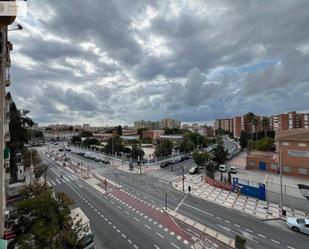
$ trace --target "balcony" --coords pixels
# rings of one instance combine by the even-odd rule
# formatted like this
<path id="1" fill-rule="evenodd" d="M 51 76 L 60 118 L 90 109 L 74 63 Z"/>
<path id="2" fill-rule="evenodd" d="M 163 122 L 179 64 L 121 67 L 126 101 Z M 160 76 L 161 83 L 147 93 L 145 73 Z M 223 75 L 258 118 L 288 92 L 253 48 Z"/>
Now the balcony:
<path id="1" fill-rule="evenodd" d="M 4 138 L 5 142 L 9 142 L 10 140 L 10 134 L 8 131 L 6 134 L 5 132 Z"/>

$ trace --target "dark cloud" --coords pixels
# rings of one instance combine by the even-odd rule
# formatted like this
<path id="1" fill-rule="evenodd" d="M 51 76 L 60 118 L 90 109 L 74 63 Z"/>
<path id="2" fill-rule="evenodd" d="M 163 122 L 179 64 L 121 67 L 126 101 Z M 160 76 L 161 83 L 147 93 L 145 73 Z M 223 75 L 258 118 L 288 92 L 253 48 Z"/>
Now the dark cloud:
<path id="1" fill-rule="evenodd" d="M 309 23 L 309 17 L 307 13 L 309 2 L 305 0 L 294 1 L 282 0 L 269 1 L 263 0 L 219 0 L 165 1 L 145 0 L 129 1 L 65 0 L 61 1 L 33 0 L 29 6 L 29 17 L 20 21 L 26 29 L 20 33 L 11 33 L 11 38 L 16 48 L 12 53 L 12 94 L 18 104 L 30 110 L 37 121 L 42 123 L 55 122 L 69 122 L 73 123 L 92 122 L 98 124 L 117 123 L 132 123 L 136 119 L 159 119 L 166 116 L 188 121 L 212 120 L 218 117 L 227 117 L 250 111 L 265 114 L 306 109 L 309 92 L 309 37 L 306 31 Z"/>

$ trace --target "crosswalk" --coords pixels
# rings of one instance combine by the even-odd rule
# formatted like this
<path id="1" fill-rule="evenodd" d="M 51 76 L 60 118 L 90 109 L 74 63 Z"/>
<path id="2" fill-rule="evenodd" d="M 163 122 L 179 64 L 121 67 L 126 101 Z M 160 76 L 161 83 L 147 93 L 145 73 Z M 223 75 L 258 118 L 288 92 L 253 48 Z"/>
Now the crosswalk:
<path id="1" fill-rule="evenodd" d="M 159 179 L 160 181 L 169 182 L 173 181 L 174 180 L 179 177 L 179 176 L 169 172 L 165 171 L 155 171 L 157 172 L 152 172 L 150 175 L 154 177 Z"/>
<path id="2" fill-rule="evenodd" d="M 68 182 L 77 180 L 79 178 L 74 175 L 68 172 L 61 172 L 55 168 L 51 168 L 50 170 L 56 177 L 57 178 L 49 179 L 47 180 L 47 184 L 50 186 L 55 186 Z"/>

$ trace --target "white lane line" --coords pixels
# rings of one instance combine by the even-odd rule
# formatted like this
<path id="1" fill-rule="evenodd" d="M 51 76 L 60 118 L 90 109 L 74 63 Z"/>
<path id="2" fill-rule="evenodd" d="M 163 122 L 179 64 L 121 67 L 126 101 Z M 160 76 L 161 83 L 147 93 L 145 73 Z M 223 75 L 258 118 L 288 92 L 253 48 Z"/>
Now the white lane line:
<path id="1" fill-rule="evenodd" d="M 217 216 L 216 218 L 220 220 L 222 220 L 222 218 Z"/>
<path id="2" fill-rule="evenodd" d="M 68 182 L 71 181 L 65 176 L 62 177 Z"/>
<path id="3" fill-rule="evenodd" d="M 56 185 L 56 183 L 52 180 L 49 181 L 53 184 L 51 185 Z"/>
<path id="4" fill-rule="evenodd" d="M 136 246 L 135 243 L 133 247 L 136 249 L 138 249 L 138 246 Z"/>
<path id="5" fill-rule="evenodd" d="M 266 238 L 266 236 L 258 233 L 257 235 L 263 238 Z"/>
<path id="6" fill-rule="evenodd" d="M 230 224 L 231 222 L 229 220 L 225 220 L 225 222 Z"/>
<path id="7" fill-rule="evenodd" d="M 277 244 L 280 244 L 280 242 L 276 240 L 272 239 L 271 240 L 271 241 Z"/>
<path id="8" fill-rule="evenodd" d="M 134 217 L 134 218 L 137 222 L 141 222 L 140 221 L 138 218 Z"/>
<path id="9" fill-rule="evenodd" d="M 235 224 L 233 225 L 239 228 L 240 226 L 241 225 Z"/>
<path id="10" fill-rule="evenodd" d="M 129 239 L 128 240 L 128 241 L 131 245 L 132 241 Z"/>
<path id="11" fill-rule="evenodd" d="M 130 213 L 129 212 L 125 210 L 124 212 L 128 215 L 130 215 Z"/>
<path id="12" fill-rule="evenodd" d="M 253 231 L 247 228 L 245 228 L 245 230 L 252 233 Z"/>
<path id="13" fill-rule="evenodd" d="M 160 249 L 160 247 L 158 247 L 158 246 L 154 244 L 154 246 L 156 249 Z"/>
<path id="14" fill-rule="evenodd" d="M 176 211 L 177 212 L 179 208 L 183 203 L 187 196 L 186 194 L 182 199 L 177 206 L 174 211 Z"/>
<path id="15" fill-rule="evenodd" d="M 196 210 L 205 214 L 209 215 L 210 216 L 215 216 L 213 214 L 200 209 L 190 205 L 186 203 L 181 204 L 184 205 Z"/>
<path id="16" fill-rule="evenodd" d="M 175 248 L 180 249 L 177 245 L 172 242 L 171 241 L 171 246 L 172 244 Z"/>
<path id="17" fill-rule="evenodd" d="M 120 231 L 121 230 L 117 229 L 117 232 L 120 233 Z"/>
<path id="18" fill-rule="evenodd" d="M 125 238 L 126 238 L 126 235 L 122 233 L 122 237 Z"/>
<path id="19" fill-rule="evenodd" d="M 164 238 L 164 236 L 157 232 L 156 233 L 159 237 Z"/>
<path id="20" fill-rule="evenodd" d="M 287 245 L 287 248 L 292 249 L 296 249 L 294 247 Z"/>
<path id="21" fill-rule="evenodd" d="M 149 230 L 150 229 L 152 228 L 150 227 L 149 226 L 145 224 L 145 228 L 146 226 Z"/>
<path id="22" fill-rule="evenodd" d="M 61 183 L 59 179 L 54 180 L 59 184 Z"/>
<path id="23" fill-rule="evenodd" d="M 121 209 L 123 208 L 118 205 L 116 206 L 120 209 Z"/>

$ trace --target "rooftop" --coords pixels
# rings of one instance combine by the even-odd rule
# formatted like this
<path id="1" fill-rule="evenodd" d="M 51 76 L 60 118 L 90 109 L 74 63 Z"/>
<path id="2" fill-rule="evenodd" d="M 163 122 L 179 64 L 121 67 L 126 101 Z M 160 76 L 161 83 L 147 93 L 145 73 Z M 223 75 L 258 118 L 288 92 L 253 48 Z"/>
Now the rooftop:
<path id="1" fill-rule="evenodd" d="M 298 128 L 300 129 L 284 130 L 279 130 L 276 135 L 276 140 L 293 141 L 308 141 L 309 143 L 309 131 L 308 129 Z"/>

